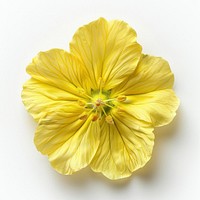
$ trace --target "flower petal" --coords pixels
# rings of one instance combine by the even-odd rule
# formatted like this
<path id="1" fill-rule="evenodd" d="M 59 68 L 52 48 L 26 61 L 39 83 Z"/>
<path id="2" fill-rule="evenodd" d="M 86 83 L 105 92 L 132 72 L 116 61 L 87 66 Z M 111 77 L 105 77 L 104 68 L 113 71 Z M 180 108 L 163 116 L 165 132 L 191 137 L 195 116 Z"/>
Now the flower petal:
<path id="1" fill-rule="evenodd" d="M 134 71 L 139 60 L 141 53 L 141 47 L 136 41 L 136 32 L 125 22 L 116 20 L 110 21 L 101 18 L 88 24 L 78 29 L 74 36 L 72 41 L 70 44 L 70 49 L 73 54 L 80 59 L 85 66 L 90 76 L 91 81 L 93 84 L 93 89 L 98 89 L 102 83 L 99 81 L 102 77 L 104 84 L 104 89 L 108 90 L 119 84 L 129 75 Z"/>
<path id="2" fill-rule="evenodd" d="M 174 76 L 167 61 L 159 57 L 155 57 L 147 55 L 142 55 L 142 56 L 138 65 L 133 74 L 132 74 L 121 84 L 114 88 L 112 92 L 113 96 L 117 96 L 119 94 L 129 95 L 136 94 L 141 94 L 151 92 L 157 90 L 170 89 L 173 87 L 174 81 Z"/>
<path id="3" fill-rule="evenodd" d="M 120 113 L 117 111 L 113 111 L 112 116 L 114 121 L 114 125 L 111 125 L 105 122 L 103 123 L 101 132 L 100 141 L 99 147 L 90 165 L 92 169 L 96 172 L 101 172 L 108 178 L 113 180 L 123 178 L 130 176 L 132 172 L 142 167 L 147 163 L 151 156 L 154 143 L 154 134 L 152 133 L 153 129 L 149 125 L 134 118 L 126 113 Z"/>
<path id="4" fill-rule="evenodd" d="M 32 63 L 27 66 L 27 73 L 29 74 L 35 79 L 42 82 L 53 86 L 58 88 L 76 95 L 79 95 L 79 90 L 76 88 L 81 88 L 86 90 L 90 89 L 88 85 L 90 85 L 89 84 L 86 77 L 88 77 L 88 76 L 84 68 L 80 62 L 72 55 L 63 50 L 59 49 L 51 49 L 51 50 L 44 52 L 40 52 L 32 61 Z"/>
<path id="5" fill-rule="evenodd" d="M 37 148 L 41 153 L 47 155 L 55 151 L 56 150 L 66 142 L 70 137 L 74 135 L 77 130 L 83 126 L 84 122 L 83 120 L 79 120 L 80 116 L 82 116 L 84 110 L 85 109 L 77 105 L 67 105 L 64 107 L 60 108 L 56 110 L 52 109 L 45 115 L 43 117 L 40 121 L 36 131 L 34 141 Z"/>
<path id="6" fill-rule="evenodd" d="M 176 96 L 172 89 L 168 89 L 164 90 L 160 90 L 152 92 L 146 94 L 127 96 L 127 100 L 123 103 L 122 102 L 118 104 L 121 110 L 126 112 L 138 119 L 141 120 L 145 121 L 152 124 L 154 126 L 162 126 L 167 124 L 170 123 L 175 116 L 176 115 L 176 111 L 179 105 L 179 100 Z"/>
<path id="7" fill-rule="evenodd" d="M 56 110 L 57 109 L 61 107 L 64 107 L 70 104 L 77 104 L 77 100 L 81 98 L 54 86 L 43 83 L 35 79 L 32 78 L 26 82 L 23 87 L 22 95 L 22 99 L 25 106 L 28 111 L 36 121 L 38 121 L 47 113 L 52 109 Z"/>
<path id="8" fill-rule="evenodd" d="M 49 160 L 51 164 L 59 173 L 64 174 L 70 174 L 83 168 L 87 166 L 90 162 L 97 150 L 99 143 L 100 128 L 98 122 L 92 122 L 90 116 L 85 122 L 79 119 L 80 113 L 75 107 L 68 108 L 64 109 L 60 112 L 53 113 L 40 121 L 39 125 L 36 132 L 34 141 L 39 151 L 49 156 Z"/>

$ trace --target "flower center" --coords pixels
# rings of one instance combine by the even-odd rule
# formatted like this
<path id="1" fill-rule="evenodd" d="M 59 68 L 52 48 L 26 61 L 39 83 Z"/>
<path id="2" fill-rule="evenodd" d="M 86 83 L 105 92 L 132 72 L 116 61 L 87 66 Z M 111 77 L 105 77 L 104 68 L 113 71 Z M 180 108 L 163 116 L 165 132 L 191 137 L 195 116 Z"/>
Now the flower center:
<path id="1" fill-rule="evenodd" d="M 90 109 L 90 110 L 93 114 L 93 118 L 92 121 L 100 120 L 104 117 L 110 116 L 109 115 L 109 113 L 111 109 L 115 106 L 114 103 L 115 99 L 110 99 L 109 97 L 109 93 L 107 92 L 95 91 L 92 93 L 92 97 L 90 101 L 91 102 L 86 103 L 87 106 L 86 107 Z"/>
<path id="2" fill-rule="evenodd" d="M 100 120 L 103 118 L 105 118 L 106 122 L 110 124 L 114 124 L 114 122 L 110 112 L 112 108 L 116 107 L 115 103 L 121 101 L 125 101 L 126 99 L 126 97 L 125 96 L 121 96 L 113 99 L 110 98 L 110 92 L 106 91 L 92 91 L 91 96 L 87 96 L 88 98 L 88 102 L 86 103 L 79 101 L 79 105 L 84 106 L 86 110 L 86 111 L 80 118 L 81 120 L 85 120 L 89 117 L 88 116 L 92 115 L 92 121 L 95 121 Z"/>

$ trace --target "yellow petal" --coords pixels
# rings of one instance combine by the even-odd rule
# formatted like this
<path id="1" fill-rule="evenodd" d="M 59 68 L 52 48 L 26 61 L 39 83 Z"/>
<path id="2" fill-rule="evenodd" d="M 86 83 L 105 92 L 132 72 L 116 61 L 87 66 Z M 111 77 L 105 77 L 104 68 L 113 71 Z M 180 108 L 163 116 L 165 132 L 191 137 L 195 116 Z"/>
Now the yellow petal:
<path id="1" fill-rule="evenodd" d="M 151 156 L 154 143 L 154 134 L 152 133 L 153 129 L 146 123 L 138 120 L 126 113 L 118 113 L 118 111 L 113 111 L 112 116 L 114 120 L 114 124 L 112 125 L 104 122 L 102 126 L 99 147 L 90 165 L 92 169 L 96 172 L 100 172 L 110 179 L 114 180 L 124 178 L 130 176 L 132 172 L 142 167 L 147 163 Z"/>
<path id="2" fill-rule="evenodd" d="M 143 55 L 141 58 L 139 63 L 136 69 L 133 74 L 130 75 L 124 82 L 113 89 L 112 93 L 115 97 L 115 95 L 119 95 L 125 94 L 123 95 L 141 94 L 149 92 L 156 90 L 170 89 L 173 87 L 174 81 L 174 76 L 167 61 L 159 57 L 155 57 L 147 55 Z"/>
<path id="3" fill-rule="evenodd" d="M 92 121 L 90 117 L 85 121 L 78 119 L 78 113 L 76 108 L 67 108 L 59 112 L 54 113 L 41 120 L 37 129 L 35 137 L 35 144 L 40 152 L 49 156 L 49 160 L 51 164 L 59 173 L 64 174 L 70 174 L 83 168 L 87 166 L 90 162 L 97 150 L 99 143 L 100 128 L 98 123 Z"/>
<path id="4" fill-rule="evenodd" d="M 87 75 L 85 70 L 81 63 L 72 55 L 63 50 L 59 49 L 51 49 L 51 50 L 44 52 L 40 52 L 34 59 L 33 57 L 32 63 L 27 66 L 27 73 L 29 74 L 35 79 L 43 83 L 45 83 L 66 91 L 76 95 L 79 95 L 79 90 L 76 88 L 81 88 L 86 90 L 86 91 L 91 88 L 88 87 Z"/>
<path id="5" fill-rule="evenodd" d="M 93 84 L 93 89 L 99 88 L 101 84 L 99 80 L 102 78 L 103 79 L 104 89 L 108 90 L 121 83 L 127 76 L 133 72 L 139 60 L 141 53 L 141 47 L 136 41 L 136 32 L 125 22 L 116 20 L 110 21 L 101 18 L 88 24 L 78 29 L 74 36 L 72 41 L 70 44 L 70 49 L 73 54 L 80 59 L 85 66 L 87 70 L 91 80 Z"/>
<path id="6" fill-rule="evenodd" d="M 46 84 L 39 81 L 35 79 L 32 78 L 26 82 L 23 87 L 22 95 L 22 99 L 25 106 L 28 111 L 33 117 L 36 121 L 38 121 L 47 113 L 52 109 L 56 110 L 61 107 L 64 107 L 70 104 L 77 104 L 77 100 L 81 98 L 70 93 L 51 85 Z"/>
<path id="7" fill-rule="evenodd" d="M 152 92 L 146 94 L 127 96 L 127 98 L 126 102 L 119 102 L 118 105 L 121 109 L 121 110 L 126 112 L 130 114 L 132 116 L 140 120 L 146 121 L 154 126 L 161 126 L 170 123 L 175 116 L 176 115 L 176 111 L 179 105 L 179 100 L 176 96 L 172 89 L 168 89 L 164 90 L 160 90 Z"/>
<path id="8" fill-rule="evenodd" d="M 74 135 L 76 131 L 82 127 L 84 123 L 84 121 L 79 119 L 80 117 L 84 112 L 84 108 L 80 107 L 77 105 L 67 105 L 60 108 L 56 108 L 58 109 L 53 108 L 45 115 L 43 115 L 43 117 L 39 122 L 39 124 L 36 131 L 34 141 L 37 148 L 41 153 L 47 155 L 53 152 L 63 145 L 68 139 Z"/>

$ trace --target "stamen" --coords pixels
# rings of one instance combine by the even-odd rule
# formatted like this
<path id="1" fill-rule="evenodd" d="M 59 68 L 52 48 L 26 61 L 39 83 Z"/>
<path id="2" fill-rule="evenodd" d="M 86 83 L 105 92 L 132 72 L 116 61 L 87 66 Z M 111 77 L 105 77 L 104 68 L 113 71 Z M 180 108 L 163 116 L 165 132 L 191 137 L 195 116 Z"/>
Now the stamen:
<path id="1" fill-rule="evenodd" d="M 127 97 L 124 95 L 119 96 L 117 97 L 117 101 L 122 102 L 126 101 Z"/>
<path id="2" fill-rule="evenodd" d="M 86 109 L 96 109 L 96 105 L 95 107 L 94 103 L 88 102 L 90 103 L 86 103 L 85 106 Z"/>
<path id="3" fill-rule="evenodd" d="M 123 113 L 124 111 L 122 108 L 118 107 L 117 110 L 118 113 Z"/>
<path id="4" fill-rule="evenodd" d="M 92 121 L 96 121 L 99 117 L 99 115 L 97 113 L 93 115 L 92 120 Z"/>
<path id="5" fill-rule="evenodd" d="M 104 100 L 104 102 L 115 101 L 117 99 L 106 99 L 108 100 Z"/>
<path id="6" fill-rule="evenodd" d="M 77 100 L 79 101 L 77 101 L 80 106 L 85 106 L 86 103 L 84 101 L 80 99 Z"/>
<path id="7" fill-rule="evenodd" d="M 96 109 L 94 108 L 92 109 L 88 112 L 84 112 L 84 114 L 82 114 L 79 118 L 79 119 L 84 120 L 86 120 L 91 113 L 92 112 Z"/>
<path id="8" fill-rule="evenodd" d="M 107 115 L 103 107 L 101 107 L 102 110 L 105 116 L 107 116 Z"/>
<path id="9" fill-rule="evenodd" d="M 113 108 L 115 107 L 108 104 L 104 103 L 103 104 L 111 108 Z"/>
<path id="10" fill-rule="evenodd" d="M 89 116 L 85 114 L 81 116 L 80 115 L 79 119 L 85 121 L 88 117 Z"/>
<path id="11" fill-rule="evenodd" d="M 95 108 L 91 109 L 87 114 L 90 115 L 91 113 L 92 112 L 96 109 Z"/>
<path id="12" fill-rule="evenodd" d="M 104 115 L 106 117 L 106 121 L 110 124 L 114 124 L 114 122 L 111 116 L 107 117 L 108 115 L 107 113 L 112 109 L 116 108 L 115 103 L 114 105 L 113 101 L 117 101 L 117 98 L 109 99 L 109 91 L 105 92 L 104 90 L 103 92 L 103 80 L 100 76 L 99 81 L 99 90 L 95 91 L 92 91 L 92 96 L 93 98 L 87 103 L 85 103 L 85 107 L 86 109 L 90 109 L 87 114 L 89 116 L 93 111 L 91 118 L 92 121 L 101 120 Z M 84 95 L 86 95 L 85 92 Z"/>
<path id="13" fill-rule="evenodd" d="M 99 120 L 103 119 L 102 118 L 102 112 L 98 112 L 100 113 Z"/>
<path id="14" fill-rule="evenodd" d="M 101 99 L 97 99 L 95 104 L 96 104 L 97 107 L 104 104 L 104 103 Z"/>
<path id="15" fill-rule="evenodd" d="M 114 124 L 114 123 L 113 119 L 111 115 L 108 115 L 108 117 L 107 115 L 105 119 L 108 124 Z"/>

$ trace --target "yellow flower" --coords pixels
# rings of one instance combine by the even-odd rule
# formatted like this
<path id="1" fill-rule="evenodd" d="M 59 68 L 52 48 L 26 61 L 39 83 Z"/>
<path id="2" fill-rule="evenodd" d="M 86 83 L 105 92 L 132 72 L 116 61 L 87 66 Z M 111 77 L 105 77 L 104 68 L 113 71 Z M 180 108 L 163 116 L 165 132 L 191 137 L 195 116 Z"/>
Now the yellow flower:
<path id="1" fill-rule="evenodd" d="M 123 178 L 130 176 L 132 172 L 142 167 L 148 162 L 151 157 L 154 143 L 154 136 L 153 131 L 154 127 L 165 125 L 169 123 L 174 117 L 179 104 L 179 101 L 172 89 L 174 80 L 174 77 L 167 62 L 162 58 L 141 54 L 142 48 L 136 41 L 136 32 L 125 22 L 116 20 L 110 21 L 101 18 L 78 29 L 73 38 L 70 44 L 70 53 L 60 49 L 52 49 L 48 51 L 39 53 L 27 67 L 27 72 L 32 77 L 24 85 L 22 95 L 23 102 L 26 108 L 38 123 L 34 141 L 37 148 L 41 153 L 47 155 L 52 166 L 61 174 L 71 174 L 89 165 L 93 171 L 102 173 L 111 180 Z"/>

